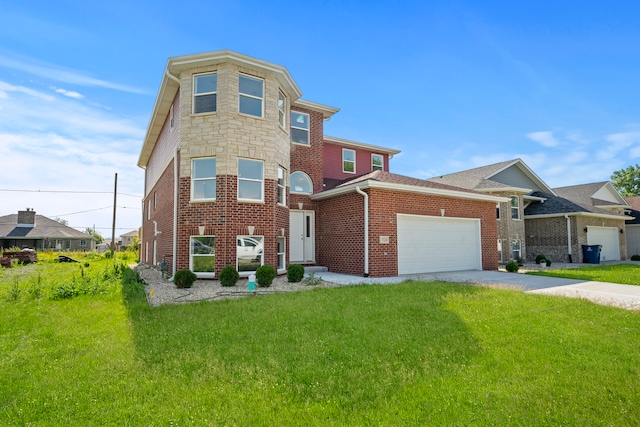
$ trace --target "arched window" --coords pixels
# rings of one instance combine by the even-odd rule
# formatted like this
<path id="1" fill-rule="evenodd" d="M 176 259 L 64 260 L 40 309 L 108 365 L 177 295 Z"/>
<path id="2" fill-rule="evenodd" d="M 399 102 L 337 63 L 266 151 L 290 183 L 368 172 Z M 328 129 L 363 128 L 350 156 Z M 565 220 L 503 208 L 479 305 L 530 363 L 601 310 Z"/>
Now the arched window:
<path id="1" fill-rule="evenodd" d="M 312 181 L 306 173 L 300 171 L 296 171 L 291 174 L 290 179 L 290 192 L 300 194 L 312 194 L 313 190 Z"/>

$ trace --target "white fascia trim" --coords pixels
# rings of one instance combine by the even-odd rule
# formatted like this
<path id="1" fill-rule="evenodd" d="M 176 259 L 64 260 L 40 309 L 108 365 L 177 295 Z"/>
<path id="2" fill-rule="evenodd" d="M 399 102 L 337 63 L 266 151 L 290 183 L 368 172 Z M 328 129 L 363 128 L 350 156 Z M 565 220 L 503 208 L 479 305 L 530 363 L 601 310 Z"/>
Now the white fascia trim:
<path id="1" fill-rule="evenodd" d="M 627 209 L 631 206 L 627 205 L 594 205 L 595 207 L 603 209 L 620 208 Z"/>
<path id="2" fill-rule="evenodd" d="M 324 135 L 323 138 L 326 141 L 330 143 L 334 143 L 338 145 L 358 148 L 365 149 L 371 151 L 375 153 L 386 153 L 391 155 L 395 155 L 400 153 L 402 151 L 373 145 L 341 138 Z"/>
<path id="3" fill-rule="evenodd" d="M 565 215 L 572 216 L 582 216 L 599 218 L 619 220 L 625 220 L 633 218 L 628 218 L 618 215 L 611 215 L 595 213 L 585 212 L 565 212 L 563 213 L 546 214 L 532 215 L 525 215 L 523 219 L 536 219 L 543 218 L 564 217 Z"/>
<path id="4" fill-rule="evenodd" d="M 474 189 L 474 191 L 483 192 L 513 192 L 525 194 L 531 193 L 534 190 L 525 188 L 517 187 L 497 187 L 495 188 L 486 188 Z"/>
<path id="5" fill-rule="evenodd" d="M 447 197 L 483 201 L 498 203 L 499 202 L 508 202 L 511 200 L 505 197 L 471 193 L 458 191 L 401 184 L 389 183 L 369 180 L 367 181 L 354 183 L 347 186 L 321 192 L 310 196 L 311 200 L 321 200 L 356 191 L 356 187 L 360 187 L 361 190 L 372 188 L 421 194 Z"/>
<path id="6" fill-rule="evenodd" d="M 303 108 L 323 113 L 324 120 L 330 120 L 331 116 L 340 111 L 340 109 L 333 107 L 300 99 L 298 99 L 291 103 L 291 106 Z"/>
<path id="7" fill-rule="evenodd" d="M 494 176 L 503 171 L 515 165 L 521 166 L 524 170 L 525 174 L 529 176 L 534 181 L 538 181 L 539 185 L 549 191 L 544 191 L 553 195 L 557 195 L 543 180 L 520 159 L 518 158 L 509 164 L 485 177 L 485 179 L 489 179 Z"/>
<path id="8" fill-rule="evenodd" d="M 531 201 L 543 202 L 547 200 L 547 198 L 534 196 L 528 195 L 524 195 L 523 198 L 524 200 Z"/>

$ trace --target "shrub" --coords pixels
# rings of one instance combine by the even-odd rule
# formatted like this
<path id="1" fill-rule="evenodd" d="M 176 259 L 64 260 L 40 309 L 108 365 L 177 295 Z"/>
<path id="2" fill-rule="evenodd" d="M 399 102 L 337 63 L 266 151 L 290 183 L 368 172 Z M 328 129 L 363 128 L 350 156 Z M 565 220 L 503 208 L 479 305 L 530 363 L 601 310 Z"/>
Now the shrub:
<path id="1" fill-rule="evenodd" d="M 549 265 L 550 267 L 552 263 L 551 260 L 547 259 L 546 259 L 546 264 L 547 268 Z"/>
<path id="2" fill-rule="evenodd" d="M 540 264 L 542 262 L 540 261 L 546 260 L 546 256 L 542 254 L 540 254 L 536 256 L 535 261 L 536 264 Z"/>
<path id="3" fill-rule="evenodd" d="M 507 263 L 505 267 L 508 272 L 517 272 L 519 268 L 518 262 L 516 261 L 512 261 L 508 263 Z"/>
<path id="4" fill-rule="evenodd" d="M 271 285 L 276 274 L 275 270 L 272 266 L 268 265 L 263 265 L 256 270 L 256 279 L 258 286 L 263 287 L 268 287 Z"/>
<path id="5" fill-rule="evenodd" d="M 322 278 L 320 277 L 315 276 L 315 272 L 311 272 L 308 277 L 303 280 L 303 283 L 308 286 L 316 286 L 321 284 L 322 282 Z"/>
<path id="6" fill-rule="evenodd" d="M 184 270 L 179 270 L 175 273 L 174 277 L 174 281 L 175 285 L 179 288 L 190 288 L 198 277 L 191 271 L 187 269 L 182 269 Z"/>
<path id="7" fill-rule="evenodd" d="M 632 255 L 630 259 L 634 261 L 640 261 L 640 256 L 639 254 L 635 254 L 633 255 Z"/>
<path id="8" fill-rule="evenodd" d="M 290 264 L 288 270 L 287 276 L 288 278 L 288 282 L 292 283 L 296 283 L 301 281 L 303 279 L 304 275 L 304 268 L 302 265 L 298 264 Z"/>
<path id="9" fill-rule="evenodd" d="M 235 267 L 228 265 L 223 268 L 220 273 L 219 279 L 221 285 L 226 287 L 230 287 L 235 285 L 239 278 L 239 274 Z"/>

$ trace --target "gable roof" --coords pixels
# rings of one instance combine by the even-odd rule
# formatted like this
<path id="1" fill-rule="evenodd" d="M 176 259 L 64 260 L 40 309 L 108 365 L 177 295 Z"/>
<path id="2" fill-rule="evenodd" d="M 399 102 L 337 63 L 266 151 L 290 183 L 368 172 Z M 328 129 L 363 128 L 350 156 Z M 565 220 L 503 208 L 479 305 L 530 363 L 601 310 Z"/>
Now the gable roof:
<path id="1" fill-rule="evenodd" d="M 553 190 L 541 179 L 520 159 L 514 159 L 506 161 L 432 178 L 428 179 L 427 181 L 440 183 L 484 192 L 495 191 L 515 191 L 525 193 L 529 193 L 533 191 L 543 191 L 551 194 L 555 194 Z"/>
<path id="2" fill-rule="evenodd" d="M 553 189 L 557 195 L 582 204 L 597 207 L 609 206 L 613 207 L 628 206 L 628 204 L 622 196 L 618 192 L 609 181 L 598 182 L 562 187 Z"/>
<path id="3" fill-rule="evenodd" d="M 18 214 L 13 214 L 0 217 L 0 238 L 23 239 L 93 239 L 87 234 L 53 220 L 42 215 L 35 215 L 35 227 L 30 227 L 18 226 Z"/>
<path id="4" fill-rule="evenodd" d="M 400 150 L 382 147 L 345 139 L 341 138 L 324 135 L 323 140 L 328 143 L 348 147 L 353 148 L 357 148 L 366 150 L 371 151 L 375 153 L 385 153 L 392 157 L 394 155 L 400 153 Z"/>
<path id="5" fill-rule="evenodd" d="M 636 210 L 640 210 L 640 196 L 633 196 L 631 197 L 625 197 L 625 200 L 629 206 Z"/>
<path id="6" fill-rule="evenodd" d="M 614 213 L 607 210 L 570 200 L 559 196 L 536 191 L 530 195 L 537 197 L 544 198 L 544 202 L 532 203 L 525 207 L 524 212 L 526 218 L 552 216 L 575 215 L 582 215 L 593 216 L 611 219 L 625 220 L 629 218 L 621 214 Z"/>
<path id="7" fill-rule="evenodd" d="M 495 202 L 507 202 L 509 199 L 502 197 L 490 195 L 477 191 L 453 186 L 392 173 L 385 171 L 378 170 L 357 177 L 348 179 L 336 184 L 332 189 L 326 190 L 311 196 L 311 200 L 321 200 L 356 191 L 357 188 L 363 189 L 372 188 L 376 188 L 397 191 L 448 197 Z"/>

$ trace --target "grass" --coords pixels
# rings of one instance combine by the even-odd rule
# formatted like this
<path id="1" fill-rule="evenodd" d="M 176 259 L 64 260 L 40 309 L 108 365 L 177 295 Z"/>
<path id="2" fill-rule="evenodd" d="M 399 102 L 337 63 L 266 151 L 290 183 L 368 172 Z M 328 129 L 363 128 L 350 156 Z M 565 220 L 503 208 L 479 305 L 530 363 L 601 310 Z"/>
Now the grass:
<path id="1" fill-rule="evenodd" d="M 633 264 L 614 264 L 612 265 L 594 265 L 586 266 L 574 269 L 550 270 L 543 270 L 526 273 L 536 275 L 558 277 L 582 280 L 606 282 L 633 285 L 640 285 L 640 266 Z"/>
<path id="2" fill-rule="evenodd" d="M 509 425 L 535 426 L 554 425 L 640 425 L 640 313 L 592 304 L 586 301 L 435 282 L 412 282 L 386 286 L 358 286 L 153 308 L 149 308 L 140 285 L 126 271 L 124 283 L 106 293 L 79 295 L 71 299 L 31 298 L 25 293 L 15 300 L 7 297 L 15 284 L 4 271 L 0 279 L 0 425 L 95 426 L 273 425 L 294 426 L 335 425 Z M 38 272 L 39 265 L 21 278 L 18 288 L 25 289 Z M 58 265 L 47 274 L 52 277 L 73 266 Z M 104 260 L 94 267 L 99 270 L 112 261 Z"/>

